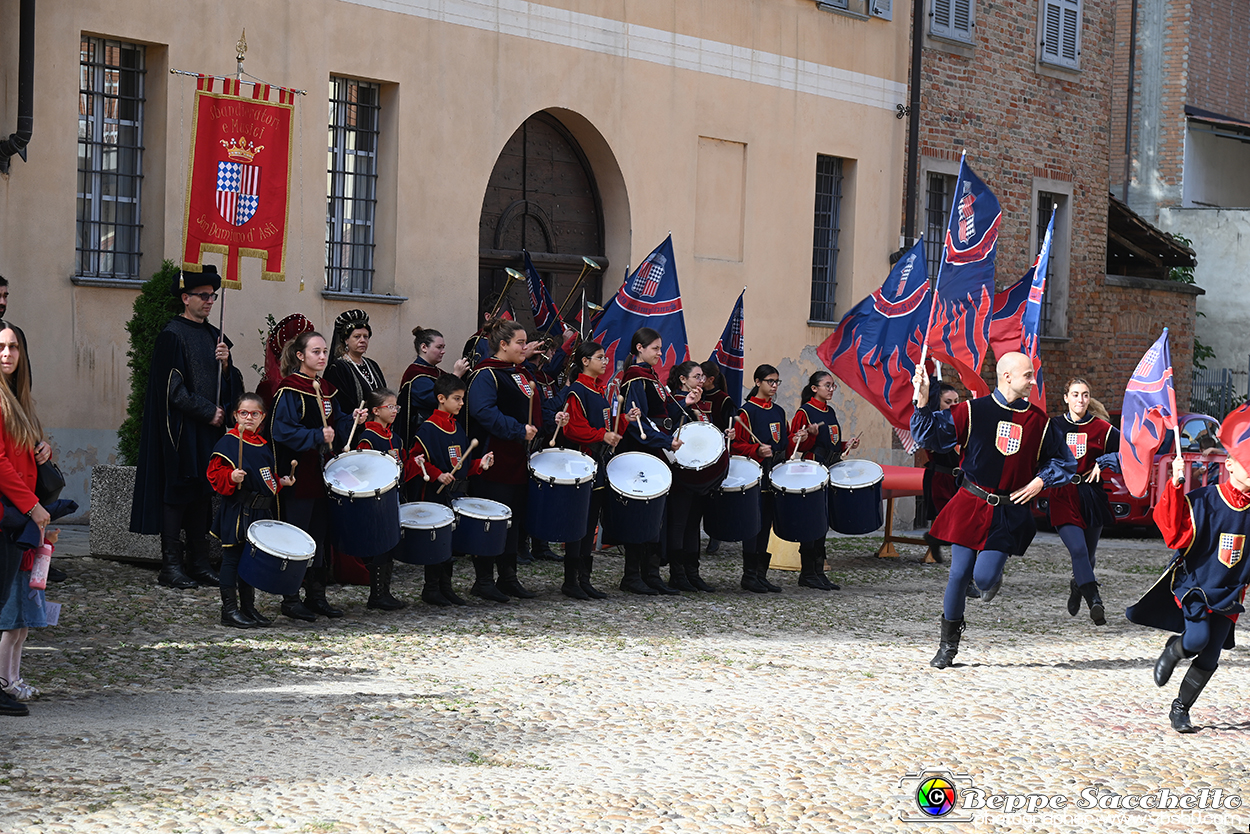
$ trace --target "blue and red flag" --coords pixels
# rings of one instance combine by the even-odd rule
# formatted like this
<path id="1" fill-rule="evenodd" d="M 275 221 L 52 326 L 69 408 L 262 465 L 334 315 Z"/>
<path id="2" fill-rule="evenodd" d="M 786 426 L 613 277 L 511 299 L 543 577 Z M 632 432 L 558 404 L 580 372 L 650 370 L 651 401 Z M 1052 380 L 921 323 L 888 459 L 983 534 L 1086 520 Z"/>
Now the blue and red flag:
<path id="1" fill-rule="evenodd" d="M 616 294 L 606 305 L 594 328 L 593 339 L 604 346 L 609 369 L 615 369 L 617 361 L 624 361 L 634 348 L 629 342 L 635 331 L 645 325 L 659 332 L 664 344 L 664 352 L 656 370 L 662 381 L 673 366 L 690 358 L 671 235 L 654 250 L 625 281 Z"/>
<path id="2" fill-rule="evenodd" d="M 850 310 L 833 333 L 818 349 L 818 356 L 831 372 L 879 410 L 895 428 L 908 429 L 913 406 L 912 376 L 922 353 L 926 325 L 930 318 L 931 299 L 923 240 L 919 240 L 897 263 L 881 288 Z"/>
<path id="3" fill-rule="evenodd" d="M 935 296 L 926 341 L 934 358 L 947 362 L 955 367 L 964 385 L 976 396 L 988 395 L 989 387 L 980 377 L 980 369 L 989 345 L 989 328 L 993 305 L 996 247 L 1001 219 L 999 202 L 993 193 L 975 174 L 962 158 L 935 288 Z"/>
<path id="4" fill-rule="evenodd" d="M 523 250 L 527 286 L 536 332 L 544 334 L 562 334 L 566 328 L 557 308 L 527 252 Z"/>
<path id="5" fill-rule="evenodd" d="M 995 356 L 1000 358 L 1008 352 L 1021 352 L 1032 359 L 1035 372 L 1035 384 L 1029 400 L 1046 411 L 1046 401 L 1039 345 L 1039 335 L 1042 301 L 1044 296 L 1054 224 L 1054 212 L 1034 264 L 1021 280 L 995 295 L 989 333 L 989 341 Z"/>
<path id="6" fill-rule="evenodd" d="M 1135 369 L 1127 385 L 1122 410 L 1120 451 L 1122 472 L 1126 486 L 1134 497 L 1144 497 L 1147 493 L 1154 465 L 1154 457 L 1163 440 L 1165 433 L 1178 426 L 1178 416 L 1168 338 L 1168 329 L 1164 328 L 1162 335 L 1146 352 Z"/>
<path id="7" fill-rule="evenodd" d="M 726 392 L 737 407 L 741 405 L 741 399 L 744 381 L 745 354 L 744 341 L 744 291 L 739 296 L 723 331 L 708 360 L 718 365 L 724 378 Z"/>

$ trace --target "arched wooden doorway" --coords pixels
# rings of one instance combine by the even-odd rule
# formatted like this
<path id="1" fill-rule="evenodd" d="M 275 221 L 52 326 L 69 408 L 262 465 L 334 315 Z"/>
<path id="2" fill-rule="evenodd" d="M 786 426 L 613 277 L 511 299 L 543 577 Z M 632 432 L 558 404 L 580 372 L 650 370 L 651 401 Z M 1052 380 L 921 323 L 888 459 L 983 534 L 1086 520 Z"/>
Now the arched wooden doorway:
<path id="1" fill-rule="evenodd" d="M 541 111 L 528 118 L 506 143 L 490 176 L 481 211 L 479 233 L 479 314 L 495 307 L 507 279 L 505 266 L 524 271 L 522 249 L 527 250 L 557 305 L 564 303 L 583 268 L 583 256 L 590 257 L 606 269 L 602 202 L 591 166 L 576 139 L 555 116 Z M 518 319 L 528 326 L 533 324 L 526 287 L 513 282 L 508 294 Z M 600 302 L 603 272 L 590 271 L 584 280 L 587 301 Z M 566 320 L 577 314 L 578 302 L 571 299 L 565 309 Z"/>

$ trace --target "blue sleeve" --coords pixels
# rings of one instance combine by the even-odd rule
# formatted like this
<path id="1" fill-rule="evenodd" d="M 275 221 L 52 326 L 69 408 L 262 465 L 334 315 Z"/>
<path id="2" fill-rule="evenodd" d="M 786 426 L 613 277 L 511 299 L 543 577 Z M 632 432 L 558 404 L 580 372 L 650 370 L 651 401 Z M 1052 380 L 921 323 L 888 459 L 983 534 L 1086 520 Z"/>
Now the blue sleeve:
<path id="1" fill-rule="evenodd" d="M 410 403 L 414 406 L 416 411 L 425 412 L 432 412 L 437 410 L 437 403 L 434 392 L 436 380 L 432 377 L 424 375 L 416 375 L 410 383 Z"/>
<path id="2" fill-rule="evenodd" d="M 331 398 L 332 407 L 331 414 L 327 422 L 335 431 L 335 447 L 340 447 L 346 443 L 348 436 L 351 431 L 354 420 L 351 412 L 345 412 L 340 409 L 335 399 Z"/>
<path id="3" fill-rule="evenodd" d="M 1072 482 L 1072 478 L 1076 473 L 1076 461 L 1066 443 L 1061 429 L 1053 421 L 1048 424 L 1043 440 L 1040 457 L 1041 465 L 1037 474 L 1043 481 L 1046 487 L 1053 487 Z"/>
<path id="4" fill-rule="evenodd" d="M 1105 453 L 1097 458 L 1097 464 L 1101 469 L 1116 472 L 1122 472 L 1119 449 L 1121 442 L 1121 436 L 1119 430 L 1113 427 L 1108 433 Z"/>
<path id="5" fill-rule="evenodd" d="M 497 381 L 495 375 L 487 370 L 475 375 L 469 388 L 467 400 L 470 414 L 475 421 L 484 427 L 489 434 L 513 442 L 525 442 L 525 425 L 501 412 L 498 407 Z"/>
<path id="6" fill-rule="evenodd" d="M 649 407 L 646 396 L 645 382 L 635 382 L 626 386 L 626 394 L 622 414 L 626 413 L 635 406 L 639 408 L 645 422 L 646 438 L 642 438 L 639 432 L 639 422 L 629 421 L 626 427 L 626 433 L 636 442 L 646 448 L 661 450 L 671 449 L 672 435 L 665 433 L 645 416 Z"/>
<path id="7" fill-rule="evenodd" d="M 957 444 L 957 434 L 950 411 L 934 410 L 927 408 L 916 408 L 913 412 L 909 427 L 914 440 L 924 448 L 936 452 L 952 451 Z"/>
<path id="8" fill-rule="evenodd" d="M 289 394 L 279 394 L 274 407 L 271 428 L 272 441 L 298 452 L 307 451 L 323 443 L 323 435 L 320 429 L 309 429 L 300 424 L 299 415 L 296 409 L 297 397 Z"/>
<path id="9" fill-rule="evenodd" d="M 555 349 L 550 360 L 545 366 L 543 371 L 553 379 L 558 379 L 567 364 L 568 357 L 562 346 Z"/>

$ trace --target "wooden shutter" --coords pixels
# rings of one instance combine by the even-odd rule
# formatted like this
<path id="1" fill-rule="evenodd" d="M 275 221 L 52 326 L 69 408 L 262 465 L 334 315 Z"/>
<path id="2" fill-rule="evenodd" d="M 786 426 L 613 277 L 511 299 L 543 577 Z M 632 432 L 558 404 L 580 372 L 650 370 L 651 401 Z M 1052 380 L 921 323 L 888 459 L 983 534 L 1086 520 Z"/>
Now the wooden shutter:
<path id="1" fill-rule="evenodd" d="M 892 20 L 892 0 L 868 0 L 870 14 L 875 17 L 885 20 Z"/>
<path id="2" fill-rule="evenodd" d="M 932 0 L 930 23 L 930 35 L 967 42 L 972 42 L 972 26 L 973 0 Z"/>
<path id="3" fill-rule="evenodd" d="M 1081 0 L 1044 0 L 1042 27 L 1042 58 L 1044 62 L 1075 68 L 1079 67 L 1081 16 Z"/>

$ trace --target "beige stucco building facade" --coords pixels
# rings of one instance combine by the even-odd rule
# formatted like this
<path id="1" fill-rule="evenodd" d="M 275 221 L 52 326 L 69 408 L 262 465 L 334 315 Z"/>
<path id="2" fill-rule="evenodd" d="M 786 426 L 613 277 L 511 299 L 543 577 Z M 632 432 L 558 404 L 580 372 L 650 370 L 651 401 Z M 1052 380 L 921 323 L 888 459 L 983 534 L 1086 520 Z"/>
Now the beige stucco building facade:
<path id="1" fill-rule="evenodd" d="M 139 276 L 147 277 L 167 258 L 179 261 L 194 81 L 168 72 L 172 68 L 225 75 L 235 71 L 234 43 L 247 27 L 246 71 L 273 83 L 308 90 L 297 102 L 286 282 L 260 281 L 260 261 L 244 259 L 243 289 L 225 297 L 225 324 L 249 388 L 257 382 L 265 314 L 303 313 L 324 329 L 343 308 L 364 307 L 371 316 L 376 335 L 370 352 L 395 384 L 412 357 L 410 330 L 415 324 L 438 327 L 456 347 L 472 332 L 476 319 L 484 194 L 506 142 L 533 113 L 549 112 L 575 140 L 593 174 L 601 209 L 604 298 L 618 287 L 625 264 L 637 264 L 672 231 L 693 358 L 707 357 L 741 288 L 746 287 L 747 370 L 767 361 L 783 369 L 782 401 L 789 413 L 829 326 L 812 325 L 814 187 L 818 154 L 842 159 L 836 278 L 836 317 L 881 284 L 898 244 L 906 122 L 896 118 L 895 105 L 905 103 L 909 22 L 902 8 L 893 20 L 863 13 L 863 0 L 850 0 L 850 13 L 826 10 L 810 0 L 302 0 L 193 2 L 41 0 L 38 4 L 33 138 L 27 156 L 0 179 L 0 273 L 11 281 L 10 314 L 30 338 L 39 411 L 71 482 L 70 494 L 85 504 L 90 466 L 111 460 L 128 393 L 126 332 L 137 281 L 83 273 L 77 244 L 80 48 L 84 36 L 142 46 L 144 61 Z M 325 295 L 327 85 L 332 76 L 376 83 L 380 92 L 372 294 L 355 299 Z M 0 0 L 0 133 L 12 132 L 17 112 L 18 0 Z M 863 431 L 867 457 L 893 461 L 887 424 L 867 404 L 840 390 L 844 431 Z"/>

